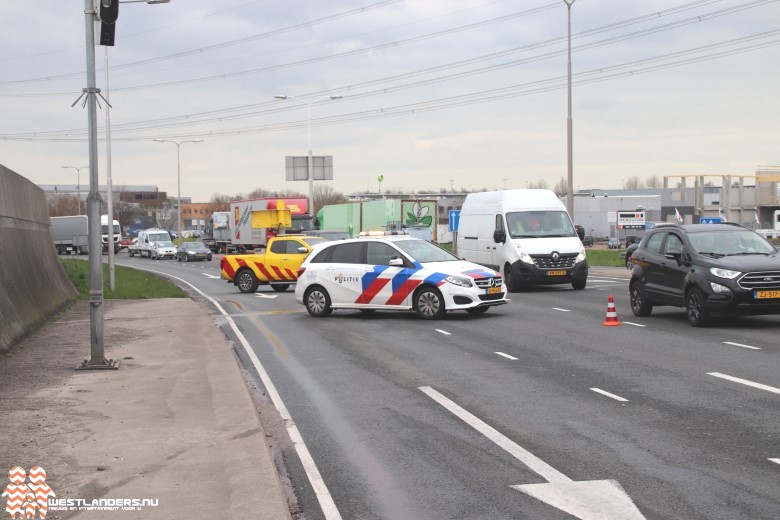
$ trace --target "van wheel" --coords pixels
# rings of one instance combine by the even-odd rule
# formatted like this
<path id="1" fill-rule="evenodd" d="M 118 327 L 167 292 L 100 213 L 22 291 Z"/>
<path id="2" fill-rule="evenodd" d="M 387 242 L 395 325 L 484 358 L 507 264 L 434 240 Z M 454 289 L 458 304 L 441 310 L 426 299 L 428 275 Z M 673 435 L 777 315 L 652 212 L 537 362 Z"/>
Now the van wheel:
<path id="1" fill-rule="evenodd" d="M 706 325 L 709 321 L 709 315 L 705 308 L 704 301 L 704 296 L 700 288 L 694 287 L 687 292 L 685 300 L 686 304 L 686 310 L 689 323 L 695 327 L 701 327 Z"/>
<path id="2" fill-rule="evenodd" d="M 306 292 L 304 298 L 304 303 L 309 314 L 314 317 L 325 317 L 331 314 L 333 310 L 331 306 L 331 300 L 326 290 L 319 286 L 312 286 Z"/>
<path id="3" fill-rule="evenodd" d="M 414 297 L 414 309 L 421 318 L 431 320 L 441 318 L 446 311 L 443 298 L 439 290 L 434 287 L 424 287 L 418 290 Z"/>
<path id="4" fill-rule="evenodd" d="M 587 281 L 587 279 L 582 279 L 580 280 L 576 280 L 572 281 L 572 286 L 574 290 L 581 290 L 585 289 Z"/>
<path id="5" fill-rule="evenodd" d="M 512 275 L 511 268 L 508 263 L 504 267 L 504 280 L 506 285 L 509 292 L 516 292 L 520 290 L 519 285 L 516 280 L 514 275 Z"/>
<path id="6" fill-rule="evenodd" d="M 235 282 L 237 286 L 242 293 L 252 293 L 256 292 L 258 285 L 258 281 L 253 272 L 249 269 L 244 269 L 237 274 Z"/>
<path id="7" fill-rule="evenodd" d="M 279 292 L 284 292 L 289 288 L 289 284 L 275 284 L 271 286 L 274 291 Z"/>

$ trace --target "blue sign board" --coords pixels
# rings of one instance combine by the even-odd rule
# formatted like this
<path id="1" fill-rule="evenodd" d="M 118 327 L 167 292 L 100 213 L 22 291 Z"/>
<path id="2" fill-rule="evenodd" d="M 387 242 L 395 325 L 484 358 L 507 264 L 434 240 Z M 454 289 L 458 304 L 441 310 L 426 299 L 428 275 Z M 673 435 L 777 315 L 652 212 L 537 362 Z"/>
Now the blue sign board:
<path id="1" fill-rule="evenodd" d="M 722 219 L 718 217 L 711 217 L 709 218 L 700 218 L 700 224 L 714 224 L 721 223 Z"/>
<path id="2" fill-rule="evenodd" d="M 458 232 L 459 221 L 461 210 L 450 210 L 448 215 L 449 217 L 449 232 Z"/>

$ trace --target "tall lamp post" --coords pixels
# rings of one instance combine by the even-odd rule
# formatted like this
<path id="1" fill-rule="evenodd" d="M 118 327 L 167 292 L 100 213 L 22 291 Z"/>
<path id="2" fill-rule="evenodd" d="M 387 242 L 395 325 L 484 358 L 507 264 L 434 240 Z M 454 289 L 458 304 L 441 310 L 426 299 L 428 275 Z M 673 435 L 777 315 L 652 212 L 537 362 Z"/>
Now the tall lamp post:
<path id="1" fill-rule="evenodd" d="M 309 186 L 309 210 L 313 218 L 314 216 L 313 183 L 312 147 L 311 142 L 311 105 L 322 100 L 329 99 L 333 100 L 340 99 L 344 96 L 338 95 L 333 95 L 325 96 L 308 101 L 289 95 L 275 95 L 274 98 L 283 100 L 290 99 L 295 100 L 307 105 L 307 123 L 308 145 L 307 174 Z"/>
<path id="2" fill-rule="evenodd" d="M 178 191 L 177 200 L 177 224 L 178 236 L 180 243 L 182 238 L 181 219 L 181 201 L 180 170 L 180 146 L 185 143 L 198 143 L 204 141 L 201 139 L 177 141 L 162 139 L 153 139 L 157 142 L 167 142 L 175 144 L 177 148 L 177 187 Z"/>
<path id="3" fill-rule="evenodd" d="M 72 169 L 77 170 L 77 196 L 78 210 L 78 214 L 81 215 L 81 209 L 80 196 L 81 192 L 80 187 L 80 170 L 85 168 L 89 168 L 89 166 L 76 167 L 74 166 L 61 166 L 61 168 Z"/>
<path id="4" fill-rule="evenodd" d="M 567 19 L 568 31 L 568 59 L 567 78 L 568 106 L 567 129 L 567 149 L 568 167 L 567 198 L 567 210 L 572 220 L 574 220 L 574 201 L 573 160 L 573 138 L 572 111 L 571 50 L 571 7 L 575 0 L 564 0 L 568 11 Z"/>

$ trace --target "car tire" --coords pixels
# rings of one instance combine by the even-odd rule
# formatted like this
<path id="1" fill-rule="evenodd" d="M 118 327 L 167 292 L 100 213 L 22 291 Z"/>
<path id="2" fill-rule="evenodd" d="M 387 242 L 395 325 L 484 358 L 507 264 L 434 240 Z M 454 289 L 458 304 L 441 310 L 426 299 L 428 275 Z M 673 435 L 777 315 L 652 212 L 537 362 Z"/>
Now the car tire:
<path id="1" fill-rule="evenodd" d="M 475 307 L 466 309 L 466 312 L 473 315 L 480 315 L 486 313 L 490 307 L 488 306 L 482 306 L 480 307 Z"/>
<path id="2" fill-rule="evenodd" d="M 319 285 L 308 288 L 304 296 L 304 303 L 307 310 L 312 317 L 326 317 L 332 313 L 331 300 L 326 290 Z"/>
<path id="3" fill-rule="evenodd" d="M 439 290 L 431 286 L 428 286 L 418 289 L 413 298 L 413 305 L 414 309 L 421 318 L 428 320 L 433 320 L 441 318 L 446 311 L 443 298 Z"/>
<path id="4" fill-rule="evenodd" d="M 508 292 L 518 292 L 520 288 L 519 285 L 515 279 L 516 277 L 512 275 L 511 268 L 509 264 L 505 264 L 504 269 L 504 280 L 508 290 Z"/>
<path id="5" fill-rule="evenodd" d="M 236 285 L 242 293 L 252 293 L 256 292 L 259 284 L 257 279 L 253 272 L 249 269 L 244 269 L 237 274 L 235 279 Z"/>
<path id="6" fill-rule="evenodd" d="M 572 286 L 574 290 L 584 290 L 586 286 L 587 282 L 587 279 L 577 279 L 573 281 L 572 282 Z"/>
<path id="7" fill-rule="evenodd" d="M 630 303 L 633 314 L 639 317 L 645 317 L 651 314 L 653 306 L 648 300 L 645 292 L 639 281 L 630 284 L 629 292 L 630 294 Z"/>
<path id="8" fill-rule="evenodd" d="M 703 292 L 697 287 L 693 287 L 687 291 L 685 298 L 685 308 L 689 323 L 695 327 L 702 327 L 708 324 L 709 320 L 709 314 L 705 307 L 705 298 Z"/>
<path id="9" fill-rule="evenodd" d="M 178 262 L 181 262 L 181 258 L 178 254 L 176 257 L 176 258 Z"/>
<path id="10" fill-rule="evenodd" d="M 274 291 L 279 292 L 284 292 L 289 288 L 289 284 L 275 284 L 271 286 Z"/>

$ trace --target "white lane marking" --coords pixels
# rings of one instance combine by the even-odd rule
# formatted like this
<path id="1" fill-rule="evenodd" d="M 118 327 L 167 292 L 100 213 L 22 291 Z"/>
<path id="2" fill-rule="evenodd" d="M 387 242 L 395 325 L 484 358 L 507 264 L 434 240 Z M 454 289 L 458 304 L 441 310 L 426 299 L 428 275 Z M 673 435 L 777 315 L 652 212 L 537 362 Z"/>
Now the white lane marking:
<path id="1" fill-rule="evenodd" d="M 258 292 L 254 293 L 255 297 L 262 298 L 270 299 L 274 299 L 277 298 L 277 295 L 272 295 L 261 293 L 256 293 Z"/>
<path id="2" fill-rule="evenodd" d="M 629 279 L 625 278 L 590 278 L 590 276 L 587 280 L 588 283 L 596 282 L 597 283 L 606 283 L 625 282 Z"/>
<path id="3" fill-rule="evenodd" d="M 628 402 L 628 400 L 626 399 L 611 393 L 605 391 L 598 388 L 590 388 L 590 390 L 595 392 L 606 396 L 621 402 Z"/>
<path id="4" fill-rule="evenodd" d="M 498 355 L 506 358 L 512 360 L 517 360 L 520 358 L 514 357 L 512 356 L 502 352 L 493 352 Z"/>
<path id="5" fill-rule="evenodd" d="M 756 350 L 761 350 L 761 348 L 743 344 L 733 342 L 725 341 L 724 344 L 729 345 Z"/>
<path id="6" fill-rule="evenodd" d="M 435 331 L 440 333 L 444 335 L 450 335 L 452 334 L 448 332 L 440 329 L 435 329 Z"/>
<path id="7" fill-rule="evenodd" d="M 187 281 L 169 274 L 153 270 L 134 267 L 139 270 L 151 272 L 178 280 L 188 285 L 212 303 L 225 318 L 245 350 L 263 383 L 275 407 L 285 423 L 288 434 L 294 444 L 297 453 L 325 516 L 329 520 L 341 520 L 341 515 L 297 427 L 268 374 L 246 339 L 236 325 L 230 314 L 226 312 L 218 302 Z"/>
<path id="8" fill-rule="evenodd" d="M 706 374 L 716 377 L 724 379 L 749 386 L 759 389 L 765 390 L 773 393 L 780 394 L 780 388 L 770 386 L 731 376 L 721 373 L 714 372 Z"/>
<path id="9" fill-rule="evenodd" d="M 624 321 L 621 323 L 638 327 L 646 327 L 646 325 L 642 324 L 635 323 L 633 322 Z"/>
<path id="10" fill-rule="evenodd" d="M 201 273 L 205 276 L 209 278 L 215 279 L 219 279 L 222 277 L 220 276 L 213 275 L 206 273 Z"/>
<path id="11" fill-rule="evenodd" d="M 555 310 L 562 312 L 571 312 L 570 310 L 566 309 L 553 307 L 552 309 Z"/>
<path id="12" fill-rule="evenodd" d="M 645 518 L 617 481 L 611 480 L 589 481 L 574 481 L 569 478 L 529 452 L 472 414 L 430 387 L 426 386 L 419 389 L 456 416 L 527 466 L 531 470 L 543 477 L 548 483 L 524 485 L 514 485 L 510 487 L 581 519 L 626 520 L 637 520 Z"/>
<path id="13" fill-rule="evenodd" d="M 770 458 L 767 460 L 769 460 L 778 464 L 780 464 L 780 458 Z"/>

